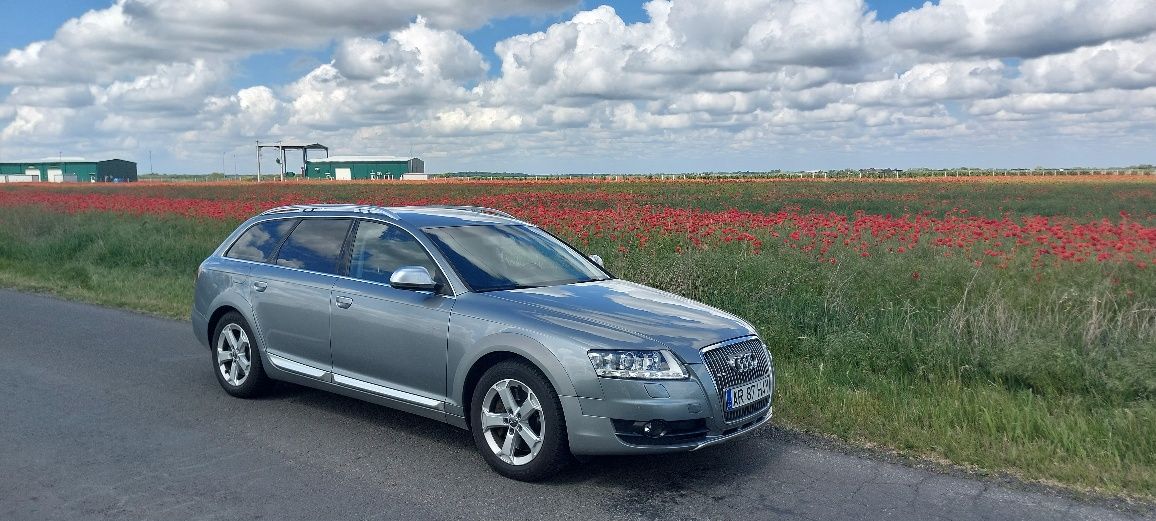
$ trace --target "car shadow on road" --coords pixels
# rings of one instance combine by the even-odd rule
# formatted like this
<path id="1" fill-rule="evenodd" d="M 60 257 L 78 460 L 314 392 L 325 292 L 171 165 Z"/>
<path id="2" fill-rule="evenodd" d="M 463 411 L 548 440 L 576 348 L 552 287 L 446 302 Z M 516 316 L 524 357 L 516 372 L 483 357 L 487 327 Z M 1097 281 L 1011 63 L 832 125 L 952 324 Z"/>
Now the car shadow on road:
<path id="1" fill-rule="evenodd" d="M 473 450 L 473 443 L 469 432 L 444 423 L 387 407 L 333 393 L 291 383 L 276 381 L 274 387 L 259 400 L 291 403 L 295 405 L 308 407 L 319 413 L 335 414 L 382 429 L 400 430 L 407 434 L 421 436 L 431 441 L 443 444 L 446 448 L 455 447 Z"/>
<path id="2" fill-rule="evenodd" d="M 776 441 L 768 441 L 756 433 L 723 444 L 692 452 L 634 456 L 609 456 L 585 458 L 559 475 L 537 484 L 543 486 L 564 486 L 579 483 L 588 483 L 632 493 L 637 492 L 660 491 L 664 494 L 709 486 L 713 489 L 764 471 L 774 461 L 775 451 L 767 449 L 781 445 Z M 480 458 L 474 459 L 475 446 L 469 432 L 444 423 L 348 397 L 293 384 L 278 382 L 273 391 L 261 399 L 307 407 L 322 415 L 337 415 L 372 426 L 376 430 L 396 431 L 400 434 L 419 436 L 437 446 L 437 451 L 451 451 L 481 464 Z"/>

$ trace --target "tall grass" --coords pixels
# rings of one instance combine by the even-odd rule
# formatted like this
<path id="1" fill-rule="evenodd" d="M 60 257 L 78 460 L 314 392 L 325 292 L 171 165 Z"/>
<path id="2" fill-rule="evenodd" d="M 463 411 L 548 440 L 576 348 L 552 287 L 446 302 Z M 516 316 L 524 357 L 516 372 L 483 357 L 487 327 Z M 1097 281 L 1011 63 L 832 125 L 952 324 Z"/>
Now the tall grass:
<path id="1" fill-rule="evenodd" d="M 792 251 L 765 252 L 759 256 L 720 250 L 674 254 L 661 249 L 608 257 L 608 265 L 619 275 L 706 302 L 751 319 L 773 352 L 780 375 L 776 411 L 780 419 L 799 427 L 982 468 L 1009 470 L 1026 478 L 1050 480 L 1113 492 L 1152 496 L 1156 486 L 1156 302 L 1156 277 L 1130 266 L 1068 265 L 1043 270 L 977 268 L 965 259 L 915 255 L 873 256 L 869 261 L 846 255 L 835 266 L 822 266 Z M 611 251 L 612 243 L 592 243 L 591 250 Z"/>
<path id="2" fill-rule="evenodd" d="M 0 284 L 35 291 L 48 291 L 70 298 L 178 318 L 187 318 L 190 311 L 195 268 L 237 224 L 210 220 L 188 220 L 176 218 L 139 218 L 97 213 L 70 215 L 53 213 L 29 207 L 25 208 L 7 208 L 0 212 Z"/>

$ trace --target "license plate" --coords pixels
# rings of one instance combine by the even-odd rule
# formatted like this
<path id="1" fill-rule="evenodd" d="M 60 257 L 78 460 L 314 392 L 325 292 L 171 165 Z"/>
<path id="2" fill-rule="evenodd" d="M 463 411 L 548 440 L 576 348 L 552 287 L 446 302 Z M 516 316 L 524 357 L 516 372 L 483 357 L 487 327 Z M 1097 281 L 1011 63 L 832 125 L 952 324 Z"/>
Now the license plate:
<path id="1" fill-rule="evenodd" d="M 767 377 L 759 380 L 738 386 L 732 387 L 725 389 L 725 396 L 726 410 L 730 411 L 760 400 L 769 396 L 770 390 L 770 378 Z"/>

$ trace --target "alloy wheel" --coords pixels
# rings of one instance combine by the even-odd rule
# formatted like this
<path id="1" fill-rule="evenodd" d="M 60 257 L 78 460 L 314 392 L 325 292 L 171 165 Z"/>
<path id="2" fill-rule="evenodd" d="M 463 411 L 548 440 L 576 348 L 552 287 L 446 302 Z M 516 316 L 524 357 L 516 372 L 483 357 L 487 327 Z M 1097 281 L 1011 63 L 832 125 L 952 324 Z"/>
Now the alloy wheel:
<path id="1" fill-rule="evenodd" d="M 243 384 L 249 375 L 252 364 L 252 354 L 251 343 L 245 329 L 235 323 L 230 323 L 223 328 L 218 336 L 216 351 L 216 358 L 218 369 L 225 382 L 233 386 L 239 386 Z"/>
<path id="2" fill-rule="evenodd" d="M 518 466 L 530 463 L 539 453 L 545 433 L 545 423 L 542 416 L 542 407 L 537 395 L 525 384 L 515 379 L 504 379 L 495 383 L 488 389 L 482 402 L 480 421 L 483 436 L 488 446 L 499 459 L 509 464 Z"/>

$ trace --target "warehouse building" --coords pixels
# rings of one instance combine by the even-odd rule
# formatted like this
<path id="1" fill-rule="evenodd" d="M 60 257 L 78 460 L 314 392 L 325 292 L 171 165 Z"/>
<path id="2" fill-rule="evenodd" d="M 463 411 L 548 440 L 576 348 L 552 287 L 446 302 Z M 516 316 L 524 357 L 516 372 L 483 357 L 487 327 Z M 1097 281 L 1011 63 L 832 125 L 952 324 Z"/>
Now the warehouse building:
<path id="1" fill-rule="evenodd" d="M 133 182 L 137 181 L 137 166 L 135 162 L 117 159 L 101 161 L 89 161 L 78 158 L 60 158 L 29 162 L 8 162 L 0 163 L 0 182 Z"/>
<path id="2" fill-rule="evenodd" d="M 344 180 L 367 179 L 426 179 L 424 161 L 418 158 L 407 158 L 388 156 L 333 156 L 331 157 L 308 160 L 305 165 L 305 177 L 313 179 L 329 179 Z"/>

